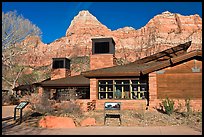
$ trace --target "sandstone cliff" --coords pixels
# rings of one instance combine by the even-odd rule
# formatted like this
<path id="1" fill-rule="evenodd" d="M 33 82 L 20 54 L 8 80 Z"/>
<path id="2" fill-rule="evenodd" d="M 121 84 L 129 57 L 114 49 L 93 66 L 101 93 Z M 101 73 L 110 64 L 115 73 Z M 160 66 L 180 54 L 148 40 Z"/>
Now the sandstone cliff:
<path id="1" fill-rule="evenodd" d="M 29 38 L 24 41 L 24 43 L 29 45 L 27 54 L 23 56 L 23 60 L 21 63 L 27 66 L 34 67 L 32 68 L 46 66 L 48 70 L 51 66 L 51 62 L 53 57 L 64 57 L 73 58 L 85 56 L 89 56 L 91 49 L 91 38 L 96 37 L 111 37 L 115 40 L 116 46 L 116 57 L 124 63 L 131 62 L 143 57 L 147 56 L 152 54 L 166 49 L 191 40 L 193 45 L 188 50 L 198 49 L 202 49 L 202 18 L 198 15 L 183 16 L 178 13 L 171 13 L 167 11 L 155 16 L 143 27 L 137 30 L 131 27 L 120 28 L 116 30 L 112 31 L 105 26 L 101 23 L 88 11 L 80 11 L 78 15 L 72 20 L 71 24 L 68 28 L 64 37 L 60 38 L 49 44 L 45 44 L 41 42 L 39 38 Z M 85 67 L 86 69 L 77 70 L 77 74 L 88 69 L 90 67 Z M 86 66 L 89 66 L 88 62 L 86 57 Z M 81 61 L 80 63 L 82 64 L 85 62 Z M 83 65 L 77 65 L 81 67 Z M 34 44 L 28 44 L 31 43 L 36 43 Z"/>

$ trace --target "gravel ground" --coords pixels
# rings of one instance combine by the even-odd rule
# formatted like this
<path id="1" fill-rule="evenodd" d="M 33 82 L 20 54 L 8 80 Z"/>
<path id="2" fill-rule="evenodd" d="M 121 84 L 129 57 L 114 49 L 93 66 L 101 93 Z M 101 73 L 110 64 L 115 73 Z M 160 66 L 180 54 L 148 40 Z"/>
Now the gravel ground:
<path id="1" fill-rule="evenodd" d="M 120 126 L 130 127 L 137 126 L 141 127 L 162 126 L 186 126 L 192 128 L 197 131 L 202 132 L 202 113 L 192 113 L 188 116 L 185 115 L 185 113 L 174 113 L 170 116 L 157 111 L 149 112 L 151 111 L 144 111 L 138 112 L 127 110 L 123 110 L 122 112 L 121 110 L 122 120 L 122 125 Z M 78 114 L 72 115 L 70 114 L 66 115 L 72 117 L 75 121 L 77 126 L 79 127 L 80 125 L 80 121 L 85 118 L 90 117 L 95 118 L 96 120 L 96 126 L 104 126 L 104 112 L 102 111 L 89 111 L 91 112 L 86 112 L 82 114 Z M 38 127 L 38 123 L 39 119 L 43 116 L 29 116 L 33 113 L 25 113 L 26 120 L 20 125 L 27 127 Z M 114 118 L 107 118 L 105 126 L 118 126 L 120 125 L 119 120 L 120 119 Z M 8 111 L 5 111 L 5 107 L 3 110 L 8 114 Z M 9 114 L 13 116 L 13 111 Z M 6 122 L 1 122 L 6 126 Z M 13 110 L 13 107 L 8 107 L 11 108 L 11 112 Z"/>

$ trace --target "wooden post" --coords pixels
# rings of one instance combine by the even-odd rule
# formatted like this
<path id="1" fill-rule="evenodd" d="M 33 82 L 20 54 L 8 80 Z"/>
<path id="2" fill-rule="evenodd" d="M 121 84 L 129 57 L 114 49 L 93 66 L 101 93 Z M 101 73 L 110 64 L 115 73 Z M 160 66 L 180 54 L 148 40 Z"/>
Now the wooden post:
<path id="1" fill-rule="evenodd" d="M 22 109 L 20 109 L 20 123 L 22 123 Z"/>
<path id="2" fill-rule="evenodd" d="M 16 120 L 16 108 L 14 108 L 14 120 Z"/>

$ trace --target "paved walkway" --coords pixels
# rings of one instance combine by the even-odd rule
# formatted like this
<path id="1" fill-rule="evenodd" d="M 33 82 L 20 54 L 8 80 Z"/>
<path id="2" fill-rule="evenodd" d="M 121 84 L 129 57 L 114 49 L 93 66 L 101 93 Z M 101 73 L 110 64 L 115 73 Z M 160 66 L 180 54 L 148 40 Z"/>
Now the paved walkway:
<path id="1" fill-rule="evenodd" d="M 91 127 L 79 127 L 75 128 L 57 129 L 45 129 L 34 127 L 29 127 L 23 126 L 23 127 L 19 125 L 19 126 L 14 127 L 5 132 L 2 131 L 2 134 L 9 135 L 202 135 L 202 133 L 198 131 L 196 131 L 191 128 L 180 126 L 171 126 L 165 127 L 161 126 L 155 127 L 122 127 L 124 126 L 118 127 L 101 126 Z"/>
<path id="2" fill-rule="evenodd" d="M 11 117 L 15 116 L 14 115 L 14 109 L 16 106 L 17 105 L 12 105 L 10 106 L 2 106 L 2 118 Z"/>

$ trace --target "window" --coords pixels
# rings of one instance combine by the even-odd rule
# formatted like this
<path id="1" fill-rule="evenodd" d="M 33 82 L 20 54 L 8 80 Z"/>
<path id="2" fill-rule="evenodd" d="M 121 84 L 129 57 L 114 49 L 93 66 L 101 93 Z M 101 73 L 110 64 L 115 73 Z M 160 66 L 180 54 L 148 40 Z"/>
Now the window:
<path id="1" fill-rule="evenodd" d="M 56 93 L 53 94 L 53 98 L 51 99 L 65 101 L 69 101 L 71 99 L 90 99 L 90 88 L 88 87 L 83 87 L 79 88 L 62 88 L 56 89 Z"/>
<path id="2" fill-rule="evenodd" d="M 146 99 L 147 97 L 147 82 L 142 82 L 138 80 L 99 80 L 98 98 L 101 99 Z"/>
<path id="3" fill-rule="evenodd" d="M 95 42 L 95 49 L 94 53 L 109 53 L 109 42 Z"/>
<path id="4" fill-rule="evenodd" d="M 64 61 L 62 60 L 57 60 L 53 61 L 53 68 L 55 69 L 60 68 L 64 68 Z"/>
<path id="5" fill-rule="evenodd" d="M 113 97 L 113 81 L 112 80 L 109 80 L 105 81 L 99 81 L 99 92 L 100 90 L 99 95 L 99 99 L 108 99 L 106 98 L 112 99 Z"/>
<path id="6" fill-rule="evenodd" d="M 86 88 L 77 88 L 77 91 L 76 89 L 78 99 L 90 99 L 90 88 L 88 87 Z"/>
<path id="7" fill-rule="evenodd" d="M 115 43 L 113 39 L 114 38 L 92 38 L 92 54 L 115 54 Z"/>
<path id="8" fill-rule="evenodd" d="M 53 67 L 52 65 L 53 69 L 61 68 L 65 68 L 70 69 L 70 60 L 66 58 L 53 58 Z"/>

